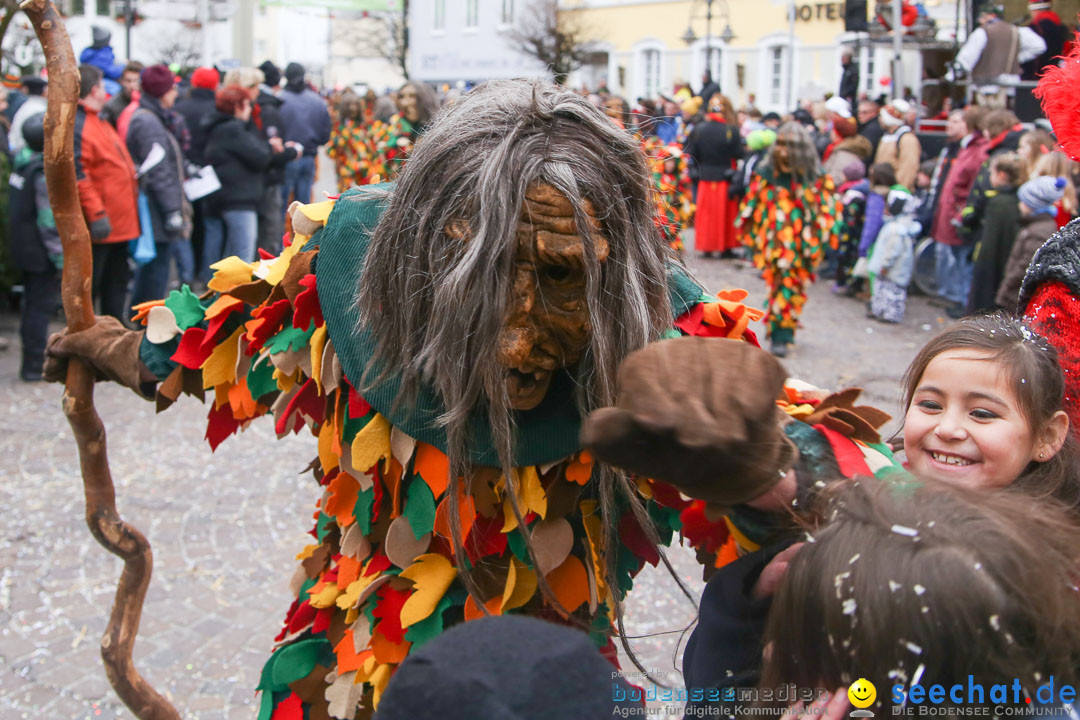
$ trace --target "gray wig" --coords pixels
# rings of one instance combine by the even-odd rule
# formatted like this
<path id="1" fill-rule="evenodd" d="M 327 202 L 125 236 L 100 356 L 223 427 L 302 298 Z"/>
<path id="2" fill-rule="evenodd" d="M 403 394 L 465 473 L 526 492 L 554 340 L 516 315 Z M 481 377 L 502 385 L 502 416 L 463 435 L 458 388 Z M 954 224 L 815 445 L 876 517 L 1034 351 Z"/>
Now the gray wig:
<path id="1" fill-rule="evenodd" d="M 792 175 L 800 182 L 808 182 L 816 180 L 822 173 L 822 169 L 819 157 L 810 134 L 804 125 L 798 122 L 790 121 L 783 124 L 777 132 L 777 140 L 783 138 L 786 142 L 788 153 L 788 161 L 792 171 Z M 770 151 L 767 160 L 767 165 L 773 169 L 773 155 L 775 148 L 775 143 Z"/>
<path id="2" fill-rule="evenodd" d="M 416 99 L 419 118 L 418 125 L 422 128 L 429 124 L 438 111 L 440 106 L 439 100 L 435 90 L 430 86 L 422 82 L 416 81 L 409 81 L 402 86 L 402 90 L 407 87 L 411 87 L 415 90 L 417 98 Z"/>
<path id="3" fill-rule="evenodd" d="M 511 301 L 517 225 L 526 189 L 538 182 L 552 185 L 573 203 L 578 228 L 589 228 L 583 201 L 591 201 L 610 249 L 606 264 L 598 263 L 595 237 L 584 234 L 590 333 L 589 347 L 571 371 L 575 382 L 576 403 L 581 413 L 616 402 L 616 371 L 627 354 L 659 338 L 672 322 L 664 265 L 674 257 L 653 225 L 654 209 L 645 158 L 635 140 L 582 97 L 540 80 L 486 82 L 443 110 L 419 139 L 372 237 L 358 289 L 359 322 L 378 338 L 375 360 L 402 373 L 402 403 L 410 402 L 421 382 L 433 385 L 447 409 L 439 421 L 446 428 L 452 477 L 467 475 L 467 418 L 473 410 L 486 410 L 504 475 L 512 482 L 514 431 L 504 371 L 497 359 L 497 344 Z M 601 508 L 613 512 L 616 492 L 623 494 L 645 531 L 656 537 L 630 480 L 606 466 L 598 471 Z M 523 532 L 527 533 L 513 492 L 508 494 Z M 608 549 L 616 547 L 612 522 L 608 522 Z M 460 530 L 453 523 L 454 544 L 460 558 Z M 447 228 L 468 227 L 467 241 Z M 551 600 L 550 590 L 541 576 L 541 588 Z M 376 381 L 365 374 L 361 386 Z"/>

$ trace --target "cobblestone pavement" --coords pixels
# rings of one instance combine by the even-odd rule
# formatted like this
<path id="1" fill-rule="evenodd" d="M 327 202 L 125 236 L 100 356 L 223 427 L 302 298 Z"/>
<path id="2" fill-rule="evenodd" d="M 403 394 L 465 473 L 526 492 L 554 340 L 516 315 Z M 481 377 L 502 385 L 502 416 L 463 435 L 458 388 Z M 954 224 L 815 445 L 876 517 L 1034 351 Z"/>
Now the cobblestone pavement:
<path id="1" fill-rule="evenodd" d="M 212 720 L 254 717 L 258 674 L 290 600 L 286 585 L 294 566 L 294 554 L 304 546 L 317 491 L 309 475 L 298 474 L 316 454 L 315 438 L 299 436 L 276 442 L 270 423 L 259 422 L 212 454 L 202 438 L 207 409 L 188 397 L 159 417 L 152 405 L 117 387 L 102 384 L 97 391 L 97 406 L 106 426 L 120 514 L 150 538 L 157 561 L 135 650 L 136 665 L 148 680 L 174 702 L 183 717 Z M 0 535 L 0 718 L 131 718 L 107 683 L 97 649 L 122 564 L 97 545 L 85 527 L 82 485 L 74 443 L 60 408 L 60 387 L 19 382 L 16 317 L 1 315 L 0 334 L 11 346 L 0 354 L 0 389 L 8 409 L 0 416 L 0 504 L 5 510 Z M 921 298 L 912 298 L 904 325 L 887 327 L 865 318 L 862 303 L 832 296 L 824 282 L 813 288 L 796 348 L 786 362 L 792 374 L 825 387 L 859 385 L 867 388 L 870 403 L 895 411 L 899 375 L 920 345 L 946 321 Z M 674 659 L 679 634 L 694 618 L 695 607 L 663 572 L 647 568 L 638 580 L 626 610 L 633 642 L 645 665 L 677 688 L 682 683 Z M 733 262 L 690 258 L 692 269 L 708 288 L 747 287 L 756 305 L 764 299 L 763 285 L 754 272 Z M 701 592 L 700 571 L 688 550 L 674 549 L 669 555 L 695 595 Z"/>

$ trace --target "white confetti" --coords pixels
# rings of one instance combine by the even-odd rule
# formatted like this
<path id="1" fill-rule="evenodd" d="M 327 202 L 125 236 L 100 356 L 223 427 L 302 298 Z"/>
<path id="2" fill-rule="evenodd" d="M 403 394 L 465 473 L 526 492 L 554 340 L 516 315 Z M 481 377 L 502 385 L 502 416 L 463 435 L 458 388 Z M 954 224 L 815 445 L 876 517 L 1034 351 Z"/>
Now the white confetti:
<path id="1" fill-rule="evenodd" d="M 849 561 L 849 565 L 853 564 L 858 561 L 861 556 L 861 553 L 855 553 Z"/>
<path id="2" fill-rule="evenodd" d="M 995 614 L 989 617 L 989 623 L 995 631 L 1000 631 L 1000 621 L 999 616 Z"/>
<path id="3" fill-rule="evenodd" d="M 891 592 L 895 592 L 903 587 L 902 584 L 894 582 L 893 580 L 889 580 L 889 585 Z"/>
<path id="4" fill-rule="evenodd" d="M 895 524 L 890 528 L 893 533 L 910 537 L 918 537 L 919 531 L 915 529 L 900 525 Z"/>
<path id="5" fill-rule="evenodd" d="M 902 640 L 901 642 L 903 643 L 907 650 L 917 655 L 921 655 L 923 649 L 918 645 L 909 641 Z"/>
<path id="6" fill-rule="evenodd" d="M 925 668 L 924 664 L 920 664 L 917 668 L 912 678 L 911 687 L 919 684 Z"/>
<path id="7" fill-rule="evenodd" d="M 926 592 L 926 588 L 920 584 L 913 585 L 914 592 L 918 595 L 922 595 Z"/>
<path id="8" fill-rule="evenodd" d="M 855 599 L 849 598 L 843 601 L 843 615 L 854 615 L 856 611 L 857 605 Z"/>

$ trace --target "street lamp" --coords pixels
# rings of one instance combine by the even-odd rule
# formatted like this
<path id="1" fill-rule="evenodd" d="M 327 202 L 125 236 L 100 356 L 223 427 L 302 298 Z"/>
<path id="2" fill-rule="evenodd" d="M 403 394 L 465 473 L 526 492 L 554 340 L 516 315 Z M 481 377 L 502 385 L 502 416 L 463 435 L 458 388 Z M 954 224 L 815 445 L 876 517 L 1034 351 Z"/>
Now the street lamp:
<path id="1" fill-rule="evenodd" d="M 714 0 L 705 0 L 706 8 L 705 62 L 706 68 L 711 74 L 711 55 L 712 45 L 711 24 L 713 15 L 712 8 Z M 722 0 L 723 4 L 722 15 L 726 22 L 719 38 L 724 44 L 728 44 L 735 38 L 735 34 L 730 24 L 730 13 L 726 0 Z M 697 42 L 698 38 L 692 27 L 695 14 L 693 8 L 697 6 L 695 2 L 691 12 L 690 25 L 680 38 L 689 46 Z"/>

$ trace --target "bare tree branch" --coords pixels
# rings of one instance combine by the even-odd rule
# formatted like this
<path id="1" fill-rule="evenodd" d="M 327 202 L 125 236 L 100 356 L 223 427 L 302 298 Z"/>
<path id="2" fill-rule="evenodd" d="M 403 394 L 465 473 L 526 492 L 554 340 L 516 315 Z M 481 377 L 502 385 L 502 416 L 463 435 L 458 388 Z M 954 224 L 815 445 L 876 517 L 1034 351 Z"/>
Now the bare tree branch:
<path id="1" fill-rule="evenodd" d="M 393 65 L 408 79 L 408 34 L 406 8 L 405 12 L 345 12 L 335 11 L 335 17 L 345 21 L 332 23 L 332 44 L 342 44 L 352 49 L 354 57 L 374 57 L 384 59 Z"/>
<path id="2" fill-rule="evenodd" d="M 535 0 L 525 8 L 518 25 L 507 33 L 506 38 L 511 49 L 537 59 L 549 69 L 557 83 L 563 84 L 570 73 L 583 65 L 589 57 L 589 34 L 582 24 L 578 14 L 559 10 L 558 0 Z"/>

